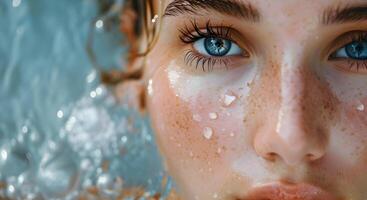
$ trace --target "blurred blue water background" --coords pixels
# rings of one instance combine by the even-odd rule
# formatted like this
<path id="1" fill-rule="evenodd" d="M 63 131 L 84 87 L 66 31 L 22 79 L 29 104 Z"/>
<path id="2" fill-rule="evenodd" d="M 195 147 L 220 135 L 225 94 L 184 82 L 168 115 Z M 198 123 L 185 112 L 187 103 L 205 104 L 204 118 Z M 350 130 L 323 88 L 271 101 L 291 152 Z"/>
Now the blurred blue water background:
<path id="1" fill-rule="evenodd" d="M 119 68 L 124 66 L 123 56 L 126 49 L 122 44 L 123 38 L 118 29 L 118 25 L 109 22 L 118 20 L 118 13 L 107 12 L 109 6 L 119 7 L 123 3 L 118 0 L 0 0 L 0 198 L 21 199 L 75 199 L 88 187 L 97 186 L 106 199 L 114 199 L 123 188 L 142 185 L 147 191 L 146 196 L 162 190 L 161 181 L 164 175 L 151 130 L 147 119 L 141 117 L 125 105 L 117 105 L 108 88 L 100 84 L 96 64 L 104 69 Z M 92 48 L 96 55 L 97 63 L 91 61 L 86 48 L 90 34 L 94 36 Z"/>

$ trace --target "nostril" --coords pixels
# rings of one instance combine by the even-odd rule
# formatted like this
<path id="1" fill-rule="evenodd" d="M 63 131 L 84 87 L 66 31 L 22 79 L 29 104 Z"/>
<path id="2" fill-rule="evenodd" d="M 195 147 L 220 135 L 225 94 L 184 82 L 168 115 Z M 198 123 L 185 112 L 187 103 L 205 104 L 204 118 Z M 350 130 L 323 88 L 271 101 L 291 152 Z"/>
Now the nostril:
<path id="1" fill-rule="evenodd" d="M 266 154 L 266 159 L 273 162 L 275 161 L 277 156 L 278 156 L 277 153 L 273 152 L 270 152 Z"/>

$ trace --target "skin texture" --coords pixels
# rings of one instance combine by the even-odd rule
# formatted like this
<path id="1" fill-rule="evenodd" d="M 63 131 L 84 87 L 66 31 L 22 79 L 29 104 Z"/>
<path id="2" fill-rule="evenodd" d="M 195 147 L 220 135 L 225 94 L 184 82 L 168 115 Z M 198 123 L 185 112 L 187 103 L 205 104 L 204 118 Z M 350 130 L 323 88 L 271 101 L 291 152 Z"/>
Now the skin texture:
<path id="1" fill-rule="evenodd" d="M 163 17 L 162 22 L 162 31 L 156 44 L 147 57 L 145 75 L 148 109 L 156 135 L 157 141 L 167 169 L 177 184 L 182 199 L 234 199 L 242 197 L 254 186 L 276 181 L 284 181 L 294 183 L 307 183 L 320 187 L 341 199 L 367 200 L 367 109 L 362 109 L 361 105 L 367 106 L 367 70 L 352 72 L 348 66 L 348 61 L 329 61 L 328 56 L 336 50 L 349 42 L 339 44 L 333 41 L 343 34 L 354 30 L 367 31 L 367 21 L 329 25 L 320 24 L 319 19 L 325 9 L 331 6 L 344 5 L 346 1 L 328 0 L 248 0 L 262 15 L 261 22 L 253 23 L 210 11 L 210 21 L 214 24 L 231 25 L 238 33 L 234 38 L 235 42 L 250 53 L 250 58 L 232 58 L 227 68 L 217 64 L 214 70 L 204 72 L 199 68 L 184 62 L 185 51 L 193 49 L 192 44 L 181 43 L 179 29 L 190 23 L 190 19 L 196 19 L 200 28 L 204 28 L 209 16 L 184 15 L 185 17 Z M 358 4 L 367 2 L 350 0 L 348 4 Z M 172 1 L 165 2 L 165 7 Z"/>

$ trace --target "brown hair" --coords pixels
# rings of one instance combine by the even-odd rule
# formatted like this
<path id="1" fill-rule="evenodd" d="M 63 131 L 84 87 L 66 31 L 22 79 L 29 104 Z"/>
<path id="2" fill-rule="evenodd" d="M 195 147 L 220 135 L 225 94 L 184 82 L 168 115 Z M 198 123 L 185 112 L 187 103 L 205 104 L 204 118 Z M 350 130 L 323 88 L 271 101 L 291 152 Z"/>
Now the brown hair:
<path id="1" fill-rule="evenodd" d="M 125 71 L 113 71 L 101 72 L 101 81 L 108 85 L 114 85 L 129 80 L 137 80 L 142 79 L 144 63 L 137 67 L 134 67 L 134 63 L 137 58 L 146 56 L 154 45 L 158 37 L 159 27 L 159 23 L 158 19 L 160 19 L 162 12 L 160 11 L 161 5 L 161 0 L 159 5 L 153 3 L 157 0 L 126 0 L 121 13 L 121 22 L 120 27 L 121 31 L 126 37 L 129 47 L 129 52 L 127 58 L 127 65 Z"/>

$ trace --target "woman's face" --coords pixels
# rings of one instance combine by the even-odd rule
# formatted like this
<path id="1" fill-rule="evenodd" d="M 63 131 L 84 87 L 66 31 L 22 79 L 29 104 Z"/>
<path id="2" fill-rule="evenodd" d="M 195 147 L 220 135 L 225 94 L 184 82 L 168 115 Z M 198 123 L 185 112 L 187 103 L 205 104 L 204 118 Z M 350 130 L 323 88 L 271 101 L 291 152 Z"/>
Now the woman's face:
<path id="1" fill-rule="evenodd" d="M 183 199 L 287 199 L 344 199 L 363 200 L 367 198 L 367 0 L 214 0 L 169 0 L 164 3 L 165 15 L 161 20 L 162 28 L 158 41 L 148 56 L 146 69 L 148 104 L 158 144 L 168 170 L 177 184 Z"/>

